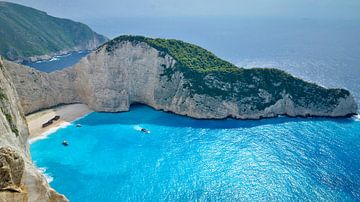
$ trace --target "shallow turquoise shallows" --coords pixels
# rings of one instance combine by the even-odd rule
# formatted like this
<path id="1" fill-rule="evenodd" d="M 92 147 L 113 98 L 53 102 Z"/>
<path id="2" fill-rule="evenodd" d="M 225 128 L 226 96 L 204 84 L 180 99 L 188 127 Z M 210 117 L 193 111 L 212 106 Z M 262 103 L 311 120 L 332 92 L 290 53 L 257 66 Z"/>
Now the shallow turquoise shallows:
<path id="1" fill-rule="evenodd" d="M 80 202 L 93 201 L 191 201 L 197 200 L 204 201 L 268 200 L 310 200 L 353 201 L 360 200 L 360 121 L 351 118 L 343 119 L 310 118 L 306 119 L 285 117 L 255 121 L 226 120 L 214 121 L 196 120 L 163 112 L 156 111 L 145 106 L 138 105 L 132 107 L 130 112 L 120 113 L 93 113 L 65 128 L 57 131 L 46 139 L 31 144 L 31 152 L 34 160 L 38 167 L 46 169 L 46 174 L 54 180 L 50 184 L 58 191 L 64 194 L 72 201 Z M 149 129 L 152 133 L 146 134 L 140 131 L 141 128 Z M 70 145 L 66 147 L 61 144 L 66 139 Z M 83 127 L 75 127 L 79 123 Z"/>

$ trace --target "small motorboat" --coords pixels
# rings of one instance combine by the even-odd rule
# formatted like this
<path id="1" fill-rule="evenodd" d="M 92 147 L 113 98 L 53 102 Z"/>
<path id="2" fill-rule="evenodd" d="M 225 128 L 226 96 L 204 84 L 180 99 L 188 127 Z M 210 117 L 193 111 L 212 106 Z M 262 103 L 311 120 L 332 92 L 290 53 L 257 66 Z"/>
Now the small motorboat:
<path id="1" fill-rule="evenodd" d="M 144 128 L 141 128 L 141 132 L 146 133 L 150 133 L 150 131 Z"/>
<path id="2" fill-rule="evenodd" d="M 76 127 L 82 127 L 82 125 L 80 124 L 76 124 Z"/>
<path id="3" fill-rule="evenodd" d="M 65 139 L 62 143 L 63 146 L 68 146 L 69 145 L 67 141 Z"/>

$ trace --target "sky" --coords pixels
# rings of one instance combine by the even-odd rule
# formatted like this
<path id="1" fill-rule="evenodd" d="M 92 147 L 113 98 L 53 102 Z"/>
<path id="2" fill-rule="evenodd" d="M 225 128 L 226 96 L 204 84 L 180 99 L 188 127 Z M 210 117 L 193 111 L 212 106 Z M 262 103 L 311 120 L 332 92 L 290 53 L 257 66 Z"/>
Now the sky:
<path id="1" fill-rule="evenodd" d="M 172 17 L 176 18 L 187 17 L 268 17 L 293 18 L 334 19 L 360 19 L 360 0 L 8 0 L 11 2 L 22 4 L 45 11 L 50 15 L 78 20 L 133 17 L 135 18 L 150 17 Z"/>

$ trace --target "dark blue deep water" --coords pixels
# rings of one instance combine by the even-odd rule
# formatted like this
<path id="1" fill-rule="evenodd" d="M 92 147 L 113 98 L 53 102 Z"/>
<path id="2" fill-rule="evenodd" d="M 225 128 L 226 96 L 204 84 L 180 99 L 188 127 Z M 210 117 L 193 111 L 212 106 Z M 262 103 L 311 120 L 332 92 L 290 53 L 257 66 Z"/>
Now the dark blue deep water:
<path id="1" fill-rule="evenodd" d="M 141 105 L 132 107 L 130 112 L 118 113 L 93 113 L 65 128 L 59 130 L 45 139 L 31 144 L 31 154 L 36 164 L 44 169 L 54 188 L 68 197 L 72 201 L 197 201 L 275 200 L 280 201 L 360 201 L 360 121 L 354 118 L 342 119 L 307 118 L 308 119 L 283 117 L 256 121 L 224 120 L 219 121 L 205 120 L 196 120 L 155 110 Z M 140 128 L 148 128 L 152 133 L 146 134 L 140 132 Z M 69 143 L 68 147 L 61 146 L 61 142 L 66 139 Z M 83 126 L 79 128 L 75 127 L 78 123 Z"/>
<path id="2" fill-rule="evenodd" d="M 68 54 L 64 55 L 56 56 L 54 57 L 49 60 L 44 60 L 33 62 L 24 62 L 23 64 L 44 72 L 51 72 L 69 67 L 77 63 L 82 57 L 86 56 L 89 52 L 90 51 L 80 51 L 78 52 L 72 52 Z"/>

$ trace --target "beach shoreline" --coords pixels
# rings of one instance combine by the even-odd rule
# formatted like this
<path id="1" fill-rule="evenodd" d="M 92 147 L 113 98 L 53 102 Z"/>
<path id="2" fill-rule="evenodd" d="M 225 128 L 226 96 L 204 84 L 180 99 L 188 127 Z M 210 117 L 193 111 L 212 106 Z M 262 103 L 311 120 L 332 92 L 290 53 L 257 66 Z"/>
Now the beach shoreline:
<path id="1" fill-rule="evenodd" d="M 30 144 L 38 140 L 46 138 L 49 135 L 61 128 L 67 127 L 72 122 L 89 114 L 94 111 L 89 109 L 87 105 L 83 104 L 71 104 L 67 105 L 63 105 L 33 113 L 26 116 L 26 120 L 28 125 L 30 134 L 28 140 Z M 43 128 L 42 125 L 55 117 L 56 116 L 60 116 L 60 118 L 52 123 L 52 124 L 48 126 Z"/>

